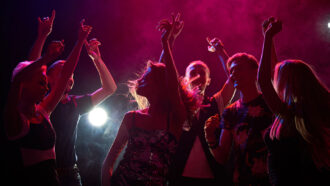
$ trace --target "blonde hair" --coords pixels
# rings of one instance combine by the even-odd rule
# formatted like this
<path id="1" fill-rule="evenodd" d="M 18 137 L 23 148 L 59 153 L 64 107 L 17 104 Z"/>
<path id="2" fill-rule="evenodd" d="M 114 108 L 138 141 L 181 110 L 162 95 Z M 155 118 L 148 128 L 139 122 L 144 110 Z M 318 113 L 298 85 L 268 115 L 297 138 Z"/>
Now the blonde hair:
<path id="1" fill-rule="evenodd" d="M 168 101 L 166 91 L 166 83 L 167 85 L 166 76 L 166 68 L 164 64 L 162 63 L 155 63 L 149 60 L 142 74 L 139 76 L 142 77 L 147 69 L 150 67 L 153 75 L 153 81 L 157 81 L 159 83 L 156 83 L 157 87 L 155 87 L 155 94 L 163 98 L 159 99 L 163 102 L 165 107 L 167 107 Z M 135 100 L 138 106 L 138 109 L 144 109 L 150 106 L 149 102 L 147 98 L 138 94 L 137 94 L 136 90 L 138 85 L 136 80 L 129 80 L 128 83 L 129 91 L 131 95 Z"/>
<path id="2" fill-rule="evenodd" d="M 210 76 L 210 72 L 209 68 L 204 62 L 200 60 L 196 60 L 196 61 L 189 62 L 191 63 L 186 67 L 185 73 L 185 77 L 186 79 L 189 75 L 189 71 L 190 72 L 192 67 L 195 66 L 200 66 L 205 69 L 205 71 L 207 75 L 208 78 Z"/>

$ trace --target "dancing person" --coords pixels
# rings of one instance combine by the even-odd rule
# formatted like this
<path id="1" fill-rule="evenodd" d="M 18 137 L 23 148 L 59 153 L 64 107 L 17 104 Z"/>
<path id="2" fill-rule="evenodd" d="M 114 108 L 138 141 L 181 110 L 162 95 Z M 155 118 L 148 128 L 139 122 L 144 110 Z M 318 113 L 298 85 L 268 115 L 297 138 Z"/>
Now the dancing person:
<path id="1" fill-rule="evenodd" d="M 55 132 L 49 120 L 50 115 L 61 98 L 67 83 L 75 68 L 79 57 L 83 42 L 91 31 L 91 27 L 83 24 L 82 22 L 79 29 L 78 40 L 67 60 L 64 66 L 58 82 L 51 93 L 45 96 L 48 90 L 47 84 L 46 67 L 45 65 L 57 58 L 63 51 L 63 43 L 58 41 L 50 44 L 45 55 L 34 62 L 22 62 L 17 65 L 13 72 L 12 81 L 5 112 L 5 129 L 7 137 L 10 143 L 16 151 L 10 153 L 13 153 L 8 162 L 12 164 L 8 171 L 13 176 L 11 182 L 16 182 L 13 184 L 36 185 L 58 185 L 57 174 L 55 168 Z"/>
<path id="2" fill-rule="evenodd" d="M 269 185 L 267 170 L 267 150 L 263 140 L 263 136 L 267 128 L 271 125 L 272 119 L 272 114 L 263 99 L 261 94 L 258 90 L 257 83 L 257 77 L 258 63 L 254 56 L 244 53 L 237 53 L 228 59 L 227 67 L 234 83 L 234 87 L 240 92 L 240 99 L 233 103 L 224 110 L 221 118 L 218 116 L 213 116 L 206 121 L 206 128 L 211 125 L 219 125 L 221 119 L 220 127 L 222 127 L 219 144 L 212 147 L 212 140 L 210 149 L 214 157 L 220 164 L 224 165 L 231 159 L 233 169 L 231 178 L 233 183 L 239 185 L 246 185 L 250 184 L 255 185 Z M 213 130 L 205 130 L 207 136 L 214 136 Z"/>
<path id="3" fill-rule="evenodd" d="M 182 125 L 187 116 L 187 112 L 181 97 L 180 84 L 177 76 L 177 72 L 168 41 L 173 29 L 173 23 L 171 24 L 160 24 L 160 29 L 163 30 L 162 39 L 162 43 L 164 51 L 164 64 L 149 62 L 146 70 L 140 79 L 136 80 L 136 90 L 137 94 L 146 97 L 149 103 L 148 107 L 144 109 L 126 113 L 120 127 L 114 142 L 111 147 L 102 167 L 102 186 L 115 185 L 166 185 L 168 181 L 168 171 L 173 158 L 181 131 Z M 115 162 L 125 145 L 126 143 L 127 147 L 123 157 L 115 171 L 113 171 Z"/>
<path id="4" fill-rule="evenodd" d="M 277 64 L 275 68 L 274 82 L 271 81 L 271 73 L 272 69 L 270 60 L 272 53 L 271 46 L 275 35 L 281 31 L 282 25 L 279 20 L 271 19 L 265 34 L 262 55 L 259 68 L 258 77 L 258 81 L 265 100 L 267 104 L 276 117 L 270 129 L 265 135 L 265 139 L 269 152 L 268 168 L 272 185 L 329 185 L 330 149 L 329 141 L 330 131 L 329 127 L 330 119 L 329 114 L 330 110 L 329 106 L 330 101 L 329 90 L 321 81 L 317 76 L 313 69 L 305 62 L 295 59 L 291 59 L 285 60 Z"/>
<path id="5" fill-rule="evenodd" d="M 77 126 L 80 116 L 89 111 L 95 106 L 102 102 L 109 96 L 114 93 L 117 87 L 109 71 L 103 61 L 98 47 L 101 43 L 97 39 L 93 38 L 89 42 L 85 41 L 85 45 L 88 53 L 98 71 L 102 87 L 90 94 L 80 95 L 69 95 L 69 93 L 72 89 L 74 83 L 73 74 L 70 78 L 64 93 L 60 101 L 50 118 L 56 133 L 56 144 L 55 148 L 56 154 L 56 162 L 60 185 L 64 186 L 69 185 L 67 186 L 81 185 L 81 178 L 77 164 L 77 157 L 75 149 L 75 144 L 77 137 Z M 59 60 L 51 65 L 48 69 L 47 76 L 48 76 L 50 88 L 55 87 L 56 83 L 57 83 L 65 62 L 64 60 Z"/>
<path id="6" fill-rule="evenodd" d="M 198 108 L 194 110 L 184 124 L 177 151 L 171 169 L 171 178 L 170 185 L 189 185 L 187 184 L 201 185 L 205 184 L 210 185 L 219 185 L 223 180 L 223 167 L 218 164 L 210 153 L 208 144 L 205 139 L 204 132 L 204 124 L 207 118 L 217 113 L 221 113 L 226 105 L 230 102 L 234 92 L 234 88 L 232 82 L 228 79 L 222 89 L 211 97 L 205 96 L 205 91 L 211 81 L 209 67 L 202 61 L 193 61 L 187 67 L 184 79 L 186 87 L 191 90 L 196 90 L 202 102 Z M 226 52 L 222 43 L 217 37 L 207 42 L 215 49 L 215 53 L 219 56 L 220 61 L 224 65 L 228 57 L 227 52 Z M 173 34 L 170 40 L 172 42 L 171 46 L 173 46 L 174 41 L 183 29 L 184 21 L 176 21 L 174 25 Z M 164 20 L 161 22 L 165 22 L 168 20 Z M 220 131 L 216 131 L 220 134 Z"/>

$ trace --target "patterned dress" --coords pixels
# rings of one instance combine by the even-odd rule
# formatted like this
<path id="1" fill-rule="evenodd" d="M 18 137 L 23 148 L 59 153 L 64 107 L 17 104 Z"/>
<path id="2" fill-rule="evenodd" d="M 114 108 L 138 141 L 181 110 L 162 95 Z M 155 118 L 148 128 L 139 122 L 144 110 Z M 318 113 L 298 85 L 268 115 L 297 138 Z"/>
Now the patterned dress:
<path id="1" fill-rule="evenodd" d="M 167 130 L 147 130 L 140 128 L 136 127 L 132 127 L 129 131 L 129 138 L 125 154 L 111 178 L 111 184 L 116 186 L 119 185 L 141 185 L 145 186 L 154 185 L 167 185 L 169 167 L 172 161 L 174 154 L 176 150 L 177 144 L 176 138 Z"/>

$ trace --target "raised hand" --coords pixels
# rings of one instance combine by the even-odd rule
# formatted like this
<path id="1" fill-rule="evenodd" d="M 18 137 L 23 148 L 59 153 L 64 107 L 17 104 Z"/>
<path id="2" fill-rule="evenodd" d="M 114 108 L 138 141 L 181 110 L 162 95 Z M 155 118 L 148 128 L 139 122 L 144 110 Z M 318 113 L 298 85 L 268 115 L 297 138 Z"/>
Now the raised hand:
<path id="1" fill-rule="evenodd" d="M 270 23 L 275 21 L 275 18 L 273 17 L 271 17 L 267 19 L 263 22 L 262 27 L 262 31 L 264 36 L 267 29 L 270 24 Z"/>
<path id="2" fill-rule="evenodd" d="M 209 45 L 208 46 L 208 51 L 211 52 L 222 52 L 224 50 L 224 46 L 221 40 L 220 39 L 215 37 L 216 38 L 210 39 L 208 36 L 206 39 Z"/>
<path id="3" fill-rule="evenodd" d="M 52 58 L 50 59 L 55 59 L 63 52 L 64 48 L 64 40 L 60 41 L 52 41 L 49 45 L 48 47 L 45 55 L 48 57 Z"/>
<path id="4" fill-rule="evenodd" d="M 282 22 L 279 20 L 272 17 L 270 18 L 264 22 L 263 27 L 265 37 L 267 35 L 271 37 L 275 36 L 278 33 L 282 30 Z"/>
<path id="5" fill-rule="evenodd" d="M 38 35 L 47 36 L 52 32 L 53 23 L 55 18 L 55 14 L 56 14 L 55 10 L 52 11 L 52 15 L 49 19 L 49 17 L 43 17 L 42 20 L 39 16 L 38 19 Z"/>
<path id="6" fill-rule="evenodd" d="M 172 27 L 172 32 L 168 39 L 169 40 L 173 42 L 181 32 L 183 29 L 184 23 L 181 19 L 180 21 L 180 13 L 178 13 L 174 19 L 174 15 L 172 13 L 172 24 L 168 19 L 164 19 L 160 21 L 158 26 L 157 26 L 160 31 L 164 30 L 162 29 L 168 29 L 169 31 L 168 27 Z"/>
<path id="7" fill-rule="evenodd" d="M 88 54 L 92 60 L 96 60 L 100 58 L 101 58 L 101 54 L 100 53 L 99 48 L 98 46 L 102 44 L 95 38 L 94 38 L 90 40 L 89 39 L 89 43 L 86 39 L 85 42 L 85 46 Z"/>
<path id="8" fill-rule="evenodd" d="M 80 23 L 80 27 L 78 35 L 78 39 L 79 41 L 83 41 L 86 40 L 92 29 L 92 27 L 88 25 L 84 25 L 85 19 L 82 19 Z"/>
<path id="9" fill-rule="evenodd" d="M 204 129 L 205 135 L 206 140 L 211 148 L 216 146 L 219 143 L 217 143 L 219 135 L 216 133 L 219 132 L 220 134 L 220 119 L 219 114 L 217 114 L 215 115 L 210 117 L 205 123 Z"/>
<path id="10" fill-rule="evenodd" d="M 174 22 L 172 24 L 173 29 L 172 34 L 170 40 L 175 40 L 177 37 L 181 32 L 183 30 L 184 22 L 181 20 L 180 19 L 181 14 L 179 13 L 178 13 L 174 20 Z M 174 17 L 174 15 L 171 16 Z"/>

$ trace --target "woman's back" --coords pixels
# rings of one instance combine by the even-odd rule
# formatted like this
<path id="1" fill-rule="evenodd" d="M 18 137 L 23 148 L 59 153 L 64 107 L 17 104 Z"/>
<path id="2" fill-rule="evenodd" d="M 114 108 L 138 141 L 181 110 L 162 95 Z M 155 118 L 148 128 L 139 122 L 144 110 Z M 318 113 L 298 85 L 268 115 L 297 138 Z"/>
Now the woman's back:
<path id="1" fill-rule="evenodd" d="M 127 147 L 124 156 L 113 175 L 111 179 L 112 184 L 117 185 L 146 185 L 150 184 L 165 185 L 168 178 L 168 171 L 177 146 L 177 141 L 174 135 L 170 133 L 167 127 L 163 129 L 147 129 L 151 125 L 147 123 L 153 120 L 152 118 L 146 119 L 144 114 L 136 111 L 133 115 L 132 124 L 128 130 L 129 137 Z M 139 122 L 147 122 L 146 126 Z M 154 123 L 154 127 L 158 127 L 158 123 Z M 166 123 L 169 123 L 168 119 Z"/>

